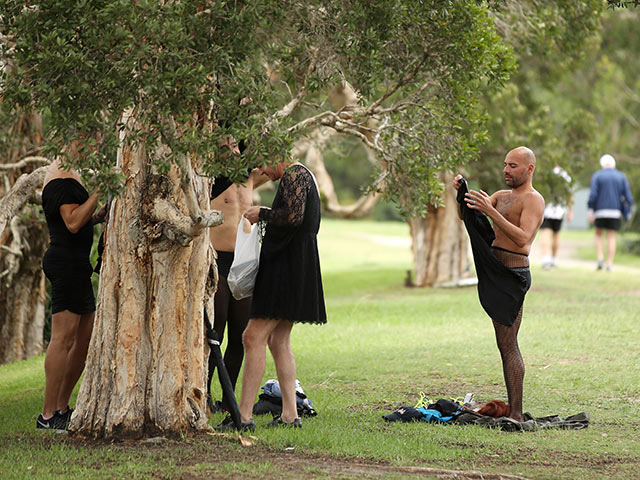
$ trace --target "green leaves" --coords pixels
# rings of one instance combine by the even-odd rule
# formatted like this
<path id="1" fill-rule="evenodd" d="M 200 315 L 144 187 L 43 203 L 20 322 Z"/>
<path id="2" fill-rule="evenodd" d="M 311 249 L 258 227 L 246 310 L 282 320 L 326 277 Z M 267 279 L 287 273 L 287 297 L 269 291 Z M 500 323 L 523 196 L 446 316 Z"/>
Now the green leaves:
<path id="1" fill-rule="evenodd" d="M 241 178 L 246 169 L 288 156 L 292 143 L 307 131 L 289 129 L 294 123 L 328 111 L 327 91 L 340 82 L 349 82 L 359 95 L 358 105 L 351 105 L 352 115 L 331 126 L 351 135 L 368 137 L 381 161 L 379 174 L 385 175 L 383 194 L 399 203 L 407 214 L 419 213 L 439 199 L 438 171 L 453 169 L 473 158 L 487 138 L 483 94 L 506 83 L 516 68 L 514 53 L 495 26 L 495 18 L 514 18 L 510 2 L 487 3 L 468 0 L 380 0 L 373 2 L 346 0 L 340 2 L 277 0 L 220 2 L 188 0 L 166 2 L 111 0 L 42 0 L 27 7 L 14 0 L 0 6 L 1 29 L 14 43 L 2 46 L 1 56 L 13 66 L 2 74 L 5 114 L 28 108 L 48 113 L 48 152 L 59 153 L 74 139 L 96 138 L 98 132 L 102 139 L 89 154 L 70 161 L 79 168 L 92 168 L 112 191 L 119 185 L 112 173 L 124 112 L 134 107 L 138 126 L 127 134 L 126 142 L 143 145 L 150 153 L 162 143 L 170 150 L 155 160 L 165 169 L 184 155 L 190 155 L 204 174 Z M 550 2 L 535 2 L 543 35 L 550 35 L 559 46 L 583 37 L 593 21 L 582 15 L 594 2 L 583 1 L 554 7 Z M 228 136 L 245 141 L 248 147 L 242 156 L 224 156 L 219 147 Z M 555 20 L 577 15 L 571 24 Z M 568 26 L 577 24 L 583 29 L 571 33 Z"/>

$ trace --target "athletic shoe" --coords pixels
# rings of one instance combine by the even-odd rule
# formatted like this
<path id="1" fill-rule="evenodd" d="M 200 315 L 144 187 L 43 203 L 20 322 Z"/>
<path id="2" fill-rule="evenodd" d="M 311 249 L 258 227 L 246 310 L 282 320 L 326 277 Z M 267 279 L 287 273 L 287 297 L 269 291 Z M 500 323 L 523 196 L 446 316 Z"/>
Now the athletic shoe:
<path id="1" fill-rule="evenodd" d="M 281 416 L 276 416 L 272 421 L 267 424 L 268 427 L 282 427 L 301 428 L 302 426 L 301 418 L 299 417 L 295 418 L 292 422 L 286 422 L 282 420 Z"/>
<path id="2" fill-rule="evenodd" d="M 238 430 L 230 414 L 227 417 L 219 424 L 213 428 L 217 431 L 222 432 L 230 432 Z M 253 432 L 255 429 L 255 424 L 253 418 L 248 422 L 241 422 L 241 426 L 239 430 L 243 432 L 247 432 L 248 431 Z"/>
<path id="3" fill-rule="evenodd" d="M 70 421 L 73 410 L 68 406 L 67 405 L 66 412 L 62 413 L 61 410 L 56 411 L 56 415 L 57 415 L 59 420 L 59 424 L 62 425 L 60 428 L 66 430 Z"/>
<path id="4" fill-rule="evenodd" d="M 38 417 L 36 421 L 36 429 L 59 430 L 66 430 L 66 424 L 63 418 L 61 418 L 57 410 L 52 417 L 45 420 L 41 414 Z"/>
<path id="5" fill-rule="evenodd" d="M 597 265 L 597 270 L 602 270 L 604 266 L 604 261 L 602 260 L 598 260 Z"/>

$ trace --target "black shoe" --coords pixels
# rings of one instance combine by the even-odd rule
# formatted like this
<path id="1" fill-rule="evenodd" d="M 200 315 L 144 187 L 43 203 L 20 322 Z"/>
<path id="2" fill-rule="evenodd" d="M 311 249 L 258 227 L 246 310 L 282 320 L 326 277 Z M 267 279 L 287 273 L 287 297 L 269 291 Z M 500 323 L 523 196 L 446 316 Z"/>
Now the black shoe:
<path id="1" fill-rule="evenodd" d="M 59 430 L 66 430 L 66 424 L 65 419 L 61 417 L 57 410 L 52 417 L 46 420 L 45 420 L 41 414 L 38 417 L 36 421 L 36 429 Z"/>
<path id="2" fill-rule="evenodd" d="M 230 432 L 238 430 L 231 416 L 229 414 L 222 422 L 215 427 L 214 426 L 215 430 L 222 432 Z M 248 431 L 253 432 L 255 429 L 255 424 L 253 418 L 248 422 L 241 422 L 241 426 L 239 430 L 243 432 L 247 432 Z"/>
<path id="3" fill-rule="evenodd" d="M 56 417 L 55 413 L 51 418 L 45 420 L 41 414 L 37 417 L 36 424 L 36 429 L 56 429 L 55 425 L 54 425 Z"/>
<path id="4" fill-rule="evenodd" d="M 56 411 L 55 415 L 58 417 L 58 421 L 61 426 L 58 428 L 66 430 L 70 421 L 73 410 L 68 405 L 66 409 L 66 410 L 63 414 L 61 410 Z"/>
<path id="5" fill-rule="evenodd" d="M 272 421 L 267 424 L 268 427 L 282 427 L 301 428 L 302 426 L 301 418 L 299 417 L 295 418 L 292 422 L 286 422 L 282 420 L 281 416 L 276 416 Z"/>

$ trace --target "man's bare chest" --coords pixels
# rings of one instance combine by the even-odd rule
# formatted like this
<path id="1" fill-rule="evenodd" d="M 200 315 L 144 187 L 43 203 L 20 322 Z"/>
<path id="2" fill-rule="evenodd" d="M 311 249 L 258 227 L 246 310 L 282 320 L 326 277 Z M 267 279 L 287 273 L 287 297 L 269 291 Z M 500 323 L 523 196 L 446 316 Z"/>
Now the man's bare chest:
<path id="1" fill-rule="evenodd" d="M 496 202 L 496 210 L 504 217 L 512 223 L 518 226 L 523 206 L 522 199 L 512 194 L 506 194 L 499 197 Z"/>

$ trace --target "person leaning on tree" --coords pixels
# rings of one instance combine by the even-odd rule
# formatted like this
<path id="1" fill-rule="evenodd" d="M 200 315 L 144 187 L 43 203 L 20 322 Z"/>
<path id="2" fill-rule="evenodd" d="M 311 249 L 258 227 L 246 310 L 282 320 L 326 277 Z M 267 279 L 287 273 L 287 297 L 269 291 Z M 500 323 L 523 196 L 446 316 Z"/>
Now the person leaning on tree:
<path id="1" fill-rule="evenodd" d="M 511 189 L 497 191 L 491 196 L 482 191 L 462 189 L 462 176 L 457 174 L 452 185 L 458 191 L 459 215 L 464 221 L 470 235 L 478 279 L 478 290 L 481 303 L 492 319 L 498 346 L 501 356 L 510 409 L 510 417 L 517 421 L 523 421 L 522 405 L 525 365 L 518 346 L 517 337 L 522 319 L 522 305 L 531 280 L 528 257 L 532 243 L 542 222 L 545 205 L 544 198 L 531 186 L 536 163 L 535 154 L 528 147 L 519 147 L 509 151 L 505 158 L 503 171 L 506 185 Z M 492 219 L 492 226 L 485 218 Z M 461 192 L 466 192 L 463 198 Z"/>
<path id="2" fill-rule="evenodd" d="M 36 429 L 66 429 L 72 414 L 69 402 L 73 390 L 83 371 L 92 332 L 95 310 L 95 302 L 91 279 L 93 269 L 90 263 L 90 255 L 93 239 L 93 225 L 104 221 L 106 210 L 105 205 L 95 214 L 98 198 L 98 191 L 88 194 L 77 171 L 61 168 L 61 162 L 58 158 L 49 167 L 45 177 L 42 193 L 42 204 L 50 236 L 50 244 L 43 258 L 43 269 L 51 284 L 51 304 L 52 312 L 51 335 L 45 358 L 45 395 L 43 409 L 36 421 Z M 71 155 L 77 155 L 77 145 L 71 145 Z"/>

